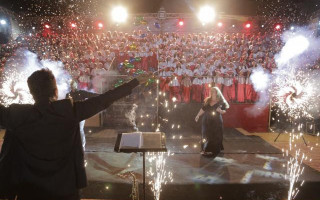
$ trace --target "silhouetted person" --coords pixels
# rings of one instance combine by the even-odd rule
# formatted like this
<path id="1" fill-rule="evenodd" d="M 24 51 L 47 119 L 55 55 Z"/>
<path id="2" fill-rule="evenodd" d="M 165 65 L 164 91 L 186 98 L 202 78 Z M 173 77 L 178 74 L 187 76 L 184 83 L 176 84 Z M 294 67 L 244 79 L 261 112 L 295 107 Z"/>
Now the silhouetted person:
<path id="1" fill-rule="evenodd" d="M 77 102 L 70 99 L 57 100 L 58 91 L 55 78 L 51 71 L 47 69 L 43 69 L 33 73 L 28 79 L 28 86 L 35 101 L 35 105 L 25 105 L 14 104 L 6 108 L 0 104 L 0 125 L 6 128 L 3 144 L 0 155 L 0 198 L 13 198 L 17 195 L 19 199 L 61 200 L 66 199 L 70 200 L 79 199 L 79 189 L 85 187 L 87 183 L 84 161 L 84 157 L 79 130 L 79 122 L 92 116 L 111 105 L 115 101 L 131 93 L 132 89 L 142 83 L 146 82 L 149 77 L 147 75 L 143 75 L 117 88 L 95 97 L 82 101 Z"/>

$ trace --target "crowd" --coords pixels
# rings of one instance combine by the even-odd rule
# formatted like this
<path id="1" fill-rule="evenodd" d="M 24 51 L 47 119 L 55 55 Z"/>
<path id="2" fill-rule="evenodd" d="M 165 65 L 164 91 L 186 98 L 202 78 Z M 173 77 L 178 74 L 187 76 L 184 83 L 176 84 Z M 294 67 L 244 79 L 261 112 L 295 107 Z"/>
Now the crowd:
<path id="1" fill-rule="evenodd" d="M 48 59 L 63 62 L 65 68 L 71 75 L 73 79 L 78 81 L 80 88 L 92 89 L 100 92 L 105 89 L 93 84 L 94 78 L 101 76 L 107 76 L 111 71 L 123 75 L 134 76 L 144 71 L 153 72 L 159 75 L 161 92 L 167 93 L 178 102 L 201 102 L 209 95 L 210 87 L 215 86 L 220 88 L 227 101 L 240 103 L 257 101 L 259 95 L 254 89 L 250 80 L 251 71 L 258 67 L 271 71 L 276 67 L 274 56 L 283 46 L 278 34 L 265 34 L 257 33 L 253 34 L 233 33 L 171 33 L 159 34 L 145 33 L 134 30 L 132 34 L 119 32 L 108 32 L 97 34 L 93 33 L 83 34 L 62 34 L 58 35 L 42 34 L 21 36 L 0 48 L 1 62 L 1 67 L 5 66 L 6 61 L 18 47 L 23 47 L 37 54 L 40 59 Z"/>

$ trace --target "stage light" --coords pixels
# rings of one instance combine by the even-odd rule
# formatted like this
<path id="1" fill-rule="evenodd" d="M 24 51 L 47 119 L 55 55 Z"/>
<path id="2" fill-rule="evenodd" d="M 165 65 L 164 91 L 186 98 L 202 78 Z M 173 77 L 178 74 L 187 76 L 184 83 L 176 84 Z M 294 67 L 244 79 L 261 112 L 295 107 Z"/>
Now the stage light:
<path id="1" fill-rule="evenodd" d="M 252 25 L 250 24 L 252 23 L 246 23 L 245 26 L 246 29 L 250 29 Z"/>
<path id="2" fill-rule="evenodd" d="M 120 6 L 113 8 L 111 15 L 113 20 L 118 23 L 122 23 L 125 22 L 128 16 L 127 10 L 123 7 Z"/>
<path id="3" fill-rule="evenodd" d="M 50 29 L 52 27 L 48 24 L 46 24 L 43 26 L 47 29 Z"/>
<path id="4" fill-rule="evenodd" d="M 181 19 L 179 19 L 178 25 L 181 26 L 185 25 L 184 24 L 184 21 Z"/>
<path id="5" fill-rule="evenodd" d="M 105 26 L 102 25 L 104 24 L 100 22 L 98 24 L 98 28 L 101 29 Z"/>
<path id="6" fill-rule="evenodd" d="M 264 25 L 261 25 L 262 28 L 264 28 Z"/>
<path id="7" fill-rule="evenodd" d="M 290 29 L 291 30 L 293 31 L 295 28 L 294 26 L 291 26 Z"/>
<path id="8" fill-rule="evenodd" d="M 70 28 L 76 28 L 77 26 L 75 22 L 71 22 L 70 26 L 72 27 Z"/>
<path id="9" fill-rule="evenodd" d="M 104 23 L 101 21 L 96 21 L 94 24 L 95 28 L 98 29 L 103 29 L 104 27 Z"/>
<path id="10" fill-rule="evenodd" d="M 281 29 L 281 25 L 280 24 L 276 24 L 275 27 L 276 30 L 280 30 Z"/>
<path id="11" fill-rule="evenodd" d="M 201 8 L 199 12 L 198 17 L 202 24 L 204 25 L 213 21 L 215 17 L 215 12 L 213 8 L 209 6 L 205 6 Z"/>
<path id="12" fill-rule="evenodd" d="M 223 25 L 223 23 L 222 22 L 218 22 L 217 26 L 220 27 L 224 26 Z"/>
<path id="13" fill-rule="evenodd" d="M 6 20 L 2 20 L 4 19 L 0 20 L 0 24 L 2 25 L 6 25 L 7 24 Z"/>

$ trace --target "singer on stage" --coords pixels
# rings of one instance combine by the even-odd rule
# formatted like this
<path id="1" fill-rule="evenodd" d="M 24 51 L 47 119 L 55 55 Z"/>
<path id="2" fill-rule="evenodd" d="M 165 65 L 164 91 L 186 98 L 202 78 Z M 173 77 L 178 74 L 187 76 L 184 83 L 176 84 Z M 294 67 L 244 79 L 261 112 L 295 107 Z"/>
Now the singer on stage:
<path id="1" fill-rule="evenodd" d="M 196 123 L 199 119 L 199 117 L 203 115 L 202 122 L 202 142 L 201 140 L 202 148 L 202 155 L 217 155 L 220 151 L 224 149 L 223 146 L 223 123 L 222 114 L 225 114 L 227 109 L 229 108 L 229 105 L 223 96 L 220 90 L 216 87 L 212 87 L 210 92 L 210 96 L 204 100 L 204 104 L 198 113 L 195 119 Z"/>

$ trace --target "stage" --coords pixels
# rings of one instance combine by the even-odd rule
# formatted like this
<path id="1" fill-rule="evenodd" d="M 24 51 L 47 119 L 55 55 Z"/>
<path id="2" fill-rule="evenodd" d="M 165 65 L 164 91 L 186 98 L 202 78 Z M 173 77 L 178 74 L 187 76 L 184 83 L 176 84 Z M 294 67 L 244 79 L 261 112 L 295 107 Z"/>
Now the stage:
<path id="1" fill-rule="evenodd" d="M 163 186 L 163 190 L 161 194 L 161 199 L 206 199 L 265 200 L 286 199 L 288 190 L 289 183 L 285 179 L 286 168 L 282 165 L 287 161 L 288 157 L 283 157 L 282 152 L 258 136 L 251 136 L 245 135 L 232 128 L 226 128 L 224 136 L 224 152 L 219 154 L 215 159 L 208 157 L 204 157 L 199 154 L 200 150 L 200 134 L 194 131 L 175 134 L 167 133 L 167 147 L 174 155 L 167 158 L 167 170 L 173 172 L 173 181 Z M 108 129 L 96 128 L 95 130 L 87 128 L 86 168 L 88 179 L 88 187 L 82 190 L 81 194 L 83 199 L 131 199 L 130 197 L 132 186 L 131 178 L 125 176 L 131 171 L 134 173 L 140 184 L 142 181 L 142 156 L 135 154 L 115 153 L 113 149 L 116 138 L 117 131 L 113 129 Z M 305 181 L 302 187 L 299 188 L 300 191 L 296 199 L 307 200 L 316 200 L 320 199 L 320 193 L 317 191 L 320 186 L 320 172 L 304 165 L 304 172 L 300 179 Z M 153 197 L 148 185 L 147 199 L 151 200 Z M 140 186 L 140 194 L 142 194 L 141 185 Z"/>

